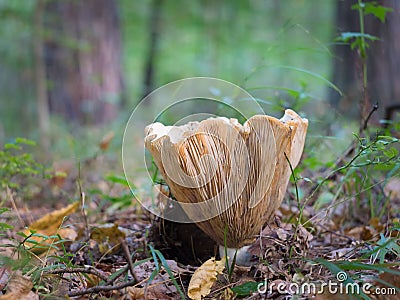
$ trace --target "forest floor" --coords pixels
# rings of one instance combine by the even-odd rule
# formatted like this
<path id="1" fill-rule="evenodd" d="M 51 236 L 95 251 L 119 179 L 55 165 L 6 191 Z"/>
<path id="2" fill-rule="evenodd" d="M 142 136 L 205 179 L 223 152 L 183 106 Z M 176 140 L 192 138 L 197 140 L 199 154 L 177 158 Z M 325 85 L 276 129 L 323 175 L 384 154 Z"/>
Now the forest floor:
<path id="1" fill-rule="evenodd" d="M 400 295 L 400 214 L 400 179 L 393 177 L 383 184 L 380 178 L 373 179 L 371 188 L 358 190 L 356 194 L 337 192 L 336 196 L 331 194 L 339 185 L 342 190 L 354 190 L 357 181 L 347 177 L 348 173 L 331 174 L 326 170 L 302 172 L 302 177 L 325 178 L 325 188 L 315 193 L 315 183 L 305 180 L 297 180 L 296 187 L 306 194 L 316 193 L 314 200 L 299 204 L 295 191 L 295 182 L 291 182 L 284 202 L 271 222 L 265 226 L 248 251 L 252 256 L 252 266 L 231 266 L 219 257 L 217 245 L 195 225 L 174 223 L 156 217 L 141 207 L 132 196 L 121 175 L 106 175 L 109 165 L 116 164 L 104 155 L 97 155 L 81 164 L 79 171 L 75 163 L 67 161 L 54 166 L 48 178 L 28 183 L 29 201 L 25 199 L 27 192 L 19 193 L 8 187 L 2 193 L 3 204 L 0 217 L 1 231 L 0 299 L 188 299 L 190 280 L 197 275 L 200 281 L 200 290 L 204 292 L 204 299 L 310 299 L 348 299 L 352 298 L 373 299 L 399 299 Z M 380 204 L 384 208 L 379 215 L 371 214 L 371 205 L 366 199 L 377 199 L 383 194 L 386 200 Z M 345 176 L 348 183 L 343 184 Z"/>

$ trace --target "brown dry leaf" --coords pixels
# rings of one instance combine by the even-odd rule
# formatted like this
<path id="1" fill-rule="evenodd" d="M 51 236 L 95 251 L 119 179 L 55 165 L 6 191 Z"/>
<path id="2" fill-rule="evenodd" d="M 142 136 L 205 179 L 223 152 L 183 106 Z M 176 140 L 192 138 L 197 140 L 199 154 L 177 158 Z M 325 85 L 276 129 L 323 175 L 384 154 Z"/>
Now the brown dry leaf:
<path id="1" fill-rule="evenodd" d="M 127 292 L 131 298 L 133 300 L 138 300 L 144 298 L 144 288 L 132 287 L 127 287 Z"/>
<path id="2" fill-rule="evenodd" d="M 398 178 L 394 177 L 390 179 L 384 188 L 384 190 L 386 195 L 389 195 L 390 199 L 393 200 L 400 199 L 400 178 Z"/>
<path id="3" fill-rule="evenodd" d="M 153 279 L 147 287 L 146 293 L 146 297 L 144 297 L 145 288 L 141 288 L 137 287 L 129 289 L 129 295 L 134 299 L 176 299 L 173 297 L 177 295 L 177 289 L 173 284 L 167 272 L 161 270 Z M 147 281 L 150 277 L 156 267 L 154 262 L 148 261 L 134 267 L 134 271 L 139 281 Z M 173 272 L 177 272 L 180 273 L 181 268 L 174 270 L 176 263 L 168 259 L 167 262 Z"/>
<path id="4" fill-rule="evenodd" d="M 380 223 L 380 219 L 377 217 L 373 217 L 375 218 L 371 218 L 369 222 L 369 225 L 373 227 L 377 232 L 383 232 L 385 228 L 385 226 Z"/>
<path id="5" fill-rule="evenodd" d="M 60 228 L 63 222 L 65 217 L 73 213 L 77 210 L 79 206 L 79 202 L 74 202 L 66 207 L 50 213 L 44 216 L 35 222 L 30 225 L 28 229 L 24 230 L 24 234 L 28 236 L 30 235 L 32 230 L 39 234 L 46 236 L 46 237 L 51 236 L 58 234 L 64 239 L 74 240 L 76 238 L 77 234 L 73 229 L 69 228 Z M 48 239 L 41 237 L 35 236 L 28 238 L 37 242 L 43 245 L 50 245 L 54 243 L 54 239 Z M 39 246 L 38 248 L 31 249 L 34 253 L 39 254 L 47 250 Z M 25 244 L 28 246 L 34 246 L 33 243 L 26 242 Z"/>
<path id="6" fill-rule="evenodd" d="M 379 295 L 374 295 L 374 297 L 372 297 L 373 299 L 386 300 L 395 300 L 399 299 L 399 294 L 398 290 L 393 293 L 393 291 L 389 295 L 389 287 L 394 287 L 398 289 L 400 289 L 400 276 L 397 276 L 393 274 L 386 272 L 384 272 L 378 276 L 381 282 L 377 282 L 373 285 L 378 287 L 382 290 L 380 291 L 385 291 L 387 292 L 386 296 L 385 294 Z M 396 271 L 400 271 L 400 268 L 396 267 L 391 267 L 391 269 Z M 374 294 L 374 291 L 372 290 L 373 294 Z M 385 284 L 383 283 L 387 283 L 387 285 Z"/>
<path id="7" fill-rule="evenodd" d="M 37 300 L 40 298 L 32 291 L 33 283 L 29 278 L 22 275 L 18 270 L 12 277 L 8 285 L 7 294 L 0 296 L 0 300 L 16 300 L 14 299 L 23 300 Z"/>
<path id="8" fill-rule="evenodd" d="M 0 269 L 0 290 L 3 290 L 7 284 L 10 278 L 10 271 L 8 267 L 4 266 L 3 265 Z"/>
<path id="9" fill-rule="evenodd" d="M 88 274 L 85 276 L 86 286 L 87 287 L 93 287 L 100 284 L 101 280 L 98 276 L 92 274 Z"/>
<path id="10" fill-rule="evenodd" d="M 115 224 L 109 223 L 108 224 L 104 224 L 100 226 L 93 228 L 90 234 L 91 239 L 97 242 L 99 248 L 100 254 L 110 253 L 114 253 L 120 249 L 121 239 L 125 239 L 126 233 L 119 227 Z"/>
<path id="11" fill-rule="evenodd" d="M 160 299 L 171 300 L 176 298 L 172 297 L 171 297 L 165 294 L 160 291 L 157 291 L 157 289 L 147 289 L 146 294 L 145 292 L 145 288 L 129 287 L 128 286 L 127 291 L 132 300 L 143 300 L 141 299 L 156 300 Z"/>
<path id="12" fill-rule="evenodd" d="M 215 258 L 210 258 L 197 269 L 194 273 L 190 281 L 188 289 L 188 295 L 190 299 L 197 300 L 201 300 L 202 296 L 207 296 L 210 292 L 212 286 L 216 280 L 218 274 L 221 274 L 225 267 L 225 258 L 223 258 L 219 261 L 216 261 Z"/>
<path id="13" fill-rule="evenodd" d="M 235 294 L 230 288 L 226 288 L 223 292 L 221 296 L 220 295 L 220 299 L 227 300 L 231 300 L 236 299 L 236 295 Z"/>
<path id="14" fill-rule="evenodd" d="M 355 227 L 346 232 L 346 235 L 353 237 L 357 240 L 368 241 L 372 239 L 376 234 L 376 232 L 373 227 L 367 226 L 359 226 Z"/>
<path id="15" fill-rule="evenodd" d="M 54 162 L 52 167 L 53 169 L 52 176 L 50 180 L 50 183 L 54 186 L 59 188 L 63 187 L 66 179 L 73 169 L 74 167 L 74 161 L 68 160 L 61 160 L 63 161 L 58 161 Z"/>
<path id="16" fill-rule="evenodd" d="M 104 151 L 108 149 L 111 142 L 115 135 L 113 131 L 110 131 L 103 137 L 99 145 L 99 148 L 103 151 Z"/>

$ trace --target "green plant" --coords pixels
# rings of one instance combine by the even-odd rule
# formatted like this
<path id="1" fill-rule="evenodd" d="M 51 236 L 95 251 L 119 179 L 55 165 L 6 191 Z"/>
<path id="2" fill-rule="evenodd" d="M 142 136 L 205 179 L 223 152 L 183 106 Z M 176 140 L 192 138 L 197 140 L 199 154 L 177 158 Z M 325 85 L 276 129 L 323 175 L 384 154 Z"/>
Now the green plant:
<path id="1" fill-rule="evenodd" d="M 109 183 L 109 191 L 116 190 L 112 195 L 108 192 L 104 192 L 99 189 L 92 189 L 88 191 L 92 195 L 97 195 L 103 201 L 111 204 L 110 210 L 115 210 L 124 208 L 129 207 L 132 203 L 132 196 L 129 185 L 125 177 L 120 175 L 110 174 L 111 175 L 106 175 L 104 179 Z"/>
<path id="2" fill-rule="evenodd" d="M 351 9 L 358 11 L 359 15 L 360 32 L 343 32 L 340 36 L 336 38 L 336 41 L 349 44 L 352 50 L 356 50 L 359 55 L 361 63 L 361 75 L 363 86 L 363 93 L 360 104 L 360 133 L 366 129 L 368 120 L 370 116 L 367 105 L 369 100 L 368 89 L 367 55 L 367 50 L 369 47 L 369 42 L 373 42 L 379 40 L 379 38 L 375 36 L 366 33 L 364 22 L 365 15 L 371 14 L 383 23 L 385 22 L 386 16 L 387 13 L 393 11 L 393 9 L 381 5 L 376 1 L 365 2 L 358 0 L 358 3 L 352 6 Z"/>
<path id="3" fill-rule="evenodd" d="M 25 150 L 23 146 L 35 146 L 36 142 L 22 138 L 18 138 L 12 143 L 8 143 L 4 145 L 3 149 L 0 150 L 0 189 L 5 190 L 3 189 L 10 188 L 16 190 L 20 189 L 23 185 L 31 176 L 44 175 L 45 171 L 44 167 L 34 159 L 33 155 Z"/>

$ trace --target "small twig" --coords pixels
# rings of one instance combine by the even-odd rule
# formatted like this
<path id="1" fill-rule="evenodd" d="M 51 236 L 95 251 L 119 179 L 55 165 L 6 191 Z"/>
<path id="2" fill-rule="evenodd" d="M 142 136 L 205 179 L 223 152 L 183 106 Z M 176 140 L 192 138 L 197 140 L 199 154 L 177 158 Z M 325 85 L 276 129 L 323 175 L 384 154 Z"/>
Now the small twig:
<path id="1" fill-rule="evenodd" d="M 345 235 L 332 230 L 331 230 L 325 226 L 321 224 L 318 224 L 318 226 L 319 226 L 325 230 L 327 232 L 336 236 L 344 238 L 351 242 L 353 242 L 356 240 L 353 238 Z"/>
<path id="2" fill-rule="evenodd" d="M 94 275 L 98 277 L 104 281 L 107 281 L 108 279 L 108 275 L 105 274 L 101 271 L 95 268 L 90 266 L 91 267 L 83 268 L 84 267 L 76 268 L 67 268 L 59 269 L 47 270 L 43 272 L 46 274 L 55 274 L 74 273 L 85 273 Z"/>
<path id="3" fill-rule="evenodd" d="M 11 191 L 9 187 L 7 185 L 6 187 L 7 195 L 10 200 L 11 203 L 13 208 L 15 211 L 18 219 L 20 223 L 23 227 L 26 227 L 26 225 L 24 221 L 21 216 L 17 207 Z"/>
<path id="4" fill-rule="evenodd" d="M 78 180 L 77 180 L 79 191 L 81 203 L 81 213 L 83 217 L 85 225 L 85 231 L 86 239 L 89 239 L 90 233 L 88 221 L 87 216 L 85 209 L 85 193 L 83 192 L 81 180 L 81 165 L 79 160 L 78 167 Z"/>
<path id="5" fill-rule="evenodd" d="M 378 110 L 379 106 L 377 102 L 376 104 L 374 104 L 368 115 L 365 120 L 362 128 L 363 131 L 367 129 L 368 123 L 370 119 L 374 112 Z"/>
<path id="6" fill-rule="evenodd" d="M 126 257 L 128 263 L 129 269 L 133 277 L 136 281 L 137 282 L 139 282 L 139 280 L 135 272 L 133 265 L 131 256 L 127 243 L 125 239 L 120 239 L 121 244 Z"/>
<path id="7" fill-rule="evenodd" d="M 83 295 L 87 294 L 96 293 L 107 291 L 118 290 L 131 286 L 133 286 L 137 284 L 136 280 L 135 279 L 129 281 L 111 286 L 97 286 L 85 289 L 74 291 L 68 292 L 67 296 L 71 297 Z"/>

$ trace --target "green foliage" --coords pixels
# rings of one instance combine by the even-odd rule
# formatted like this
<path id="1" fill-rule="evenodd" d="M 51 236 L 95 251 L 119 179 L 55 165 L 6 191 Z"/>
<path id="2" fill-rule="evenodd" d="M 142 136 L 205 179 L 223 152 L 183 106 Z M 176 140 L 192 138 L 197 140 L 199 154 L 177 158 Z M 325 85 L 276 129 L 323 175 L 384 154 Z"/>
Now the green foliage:
<path id="1" fill-rule="evenodd" d="M 319 209 L 323 206 L 333 204 L 336 199 L 350 199 L 355 198 L 356 202 L 353 213 L 364 206 L 368 207 L 370 214 L 370 218 L 377 217 L 382 217 L 387 211 L 387 206 L 389 199 L 384 197 L 382 193 L 378 194 L 374 191 L 374 187 L 380 184 L 384 184 L 392 177 L 400 175 L 400 158 L 397 150 L 400 146 L 400 142 L 397 138 L 386 135 L 379 135 L 374 138 L 362 138 L 355 134 L 355 142 L 357 142 L 356 151 L 355 155 L 342 165 L 344 166 L 337 167 L 333 166 L 332 170 L 325 177 L 315 180 L 318 184 L 312 193 L 305 201 L 305 203 L 312 198 L 317 191 L 322 188 L 323 192 L 319 194 L 314 204 L 314 208 Z M 328 186 L 327 182 L 334 178 L 334 174 L 341 174 L 342 178 L 337 184 Z M 313 168 L 318 168 L 318 164 L 315 159 L 311 161 Z"/>
<path id="2" fill-rule="evenodd" d="M 110 192 L 114 187 L 119 187 L 118 192 L 111 195 L 107 192 L 104 192 L 98 189 L 93 189 L 89 190 L 90 194 L 99 196 L 102 200 L 111 204 L 110 210 L 115 210 L 124 208 L 128 207 L 132 205 L 132 197 L 133 197 L 131 192 L 130 187 L 125 177 L 120 175 L 111 174 L 105 176 L 105 180 L 109 183 L 109 188 Z"/>
<path id="3" fill-rule="evenodd" d="M 27 139 L 17 138 L 14 143 L 6 143 L 1 151 L 0 149 L 0 189 L 4 190 L 7 187 L 14 189 L 20 189 L 22 184 L 27 181 L 30 177 L 39 175 L 45 173 L 44 167 L 36 161 L 31 153 L 24 151 L 24 145 L 34 146 L 35 142 Z"/>
<path id="4" fill-rule="evenodd" d="M 2 222 L 0 222 L 0 237 L 3 237 L 5 234 L 2 232 L 6 232 L 6 231 L 14 228 L 14 227 L 6 223 Z M 4 207 L 0 207 L 0 216 L 4 213 L 10 211 L 9 209 Z"/>
<path id="5" fill-rule="evenodd" d="M 375 258 L 379 259 L 379 263 L 384 263 L 387 256 L 387 255 L 391 254 L 395 256 L 396 260 L 400 260 L 400 247 L 397 243 L 399 239 L 395 238 L 385 237 L 381 232 L 380 236 L 380 240 L 377 243 L 377 245 L 373 251 L 377 253 L 376 254 Z"/>
<path id="6" fill-rule="evenodd" d="M 377 1 L 372 1 L 370 2 L 360 2 L 356 4 L 351 7 L 353 10 L 360 10 L 360 9 L 364 11 L 364 15 L 372 14 L 373 15 L 377 18 L 383 23 L 384 23 L 386 18 L 386 14 L 393 11 L 393 9 L 391 8 L 380 5 Z"/>
<path id="7" fill-rule="evenodd" d="M 253 292 L 257 292 L 260 283 L 251 281 L 236 286 L 230 289 L 237 295 L 237 296 L 242 297 L 251 295 Z"/>
<path id="8" fill-rule="evenodd" d="M 350 46 L 352 50 L 356 49 L 360 49 L 363 46 L 362 42 L 363 38 L 364 40 L 366 39 L 371 41 L 375 41 L 379 40 L 379 38 L 375 36 L 368 34 L 356 32 L 342 32 L 340 36 L 335 39 L 335 41 L 338 41 L 346 43 L 350 43 Z M 365 43 L 365 47 L 368 48 L 369 44 Z"/>

